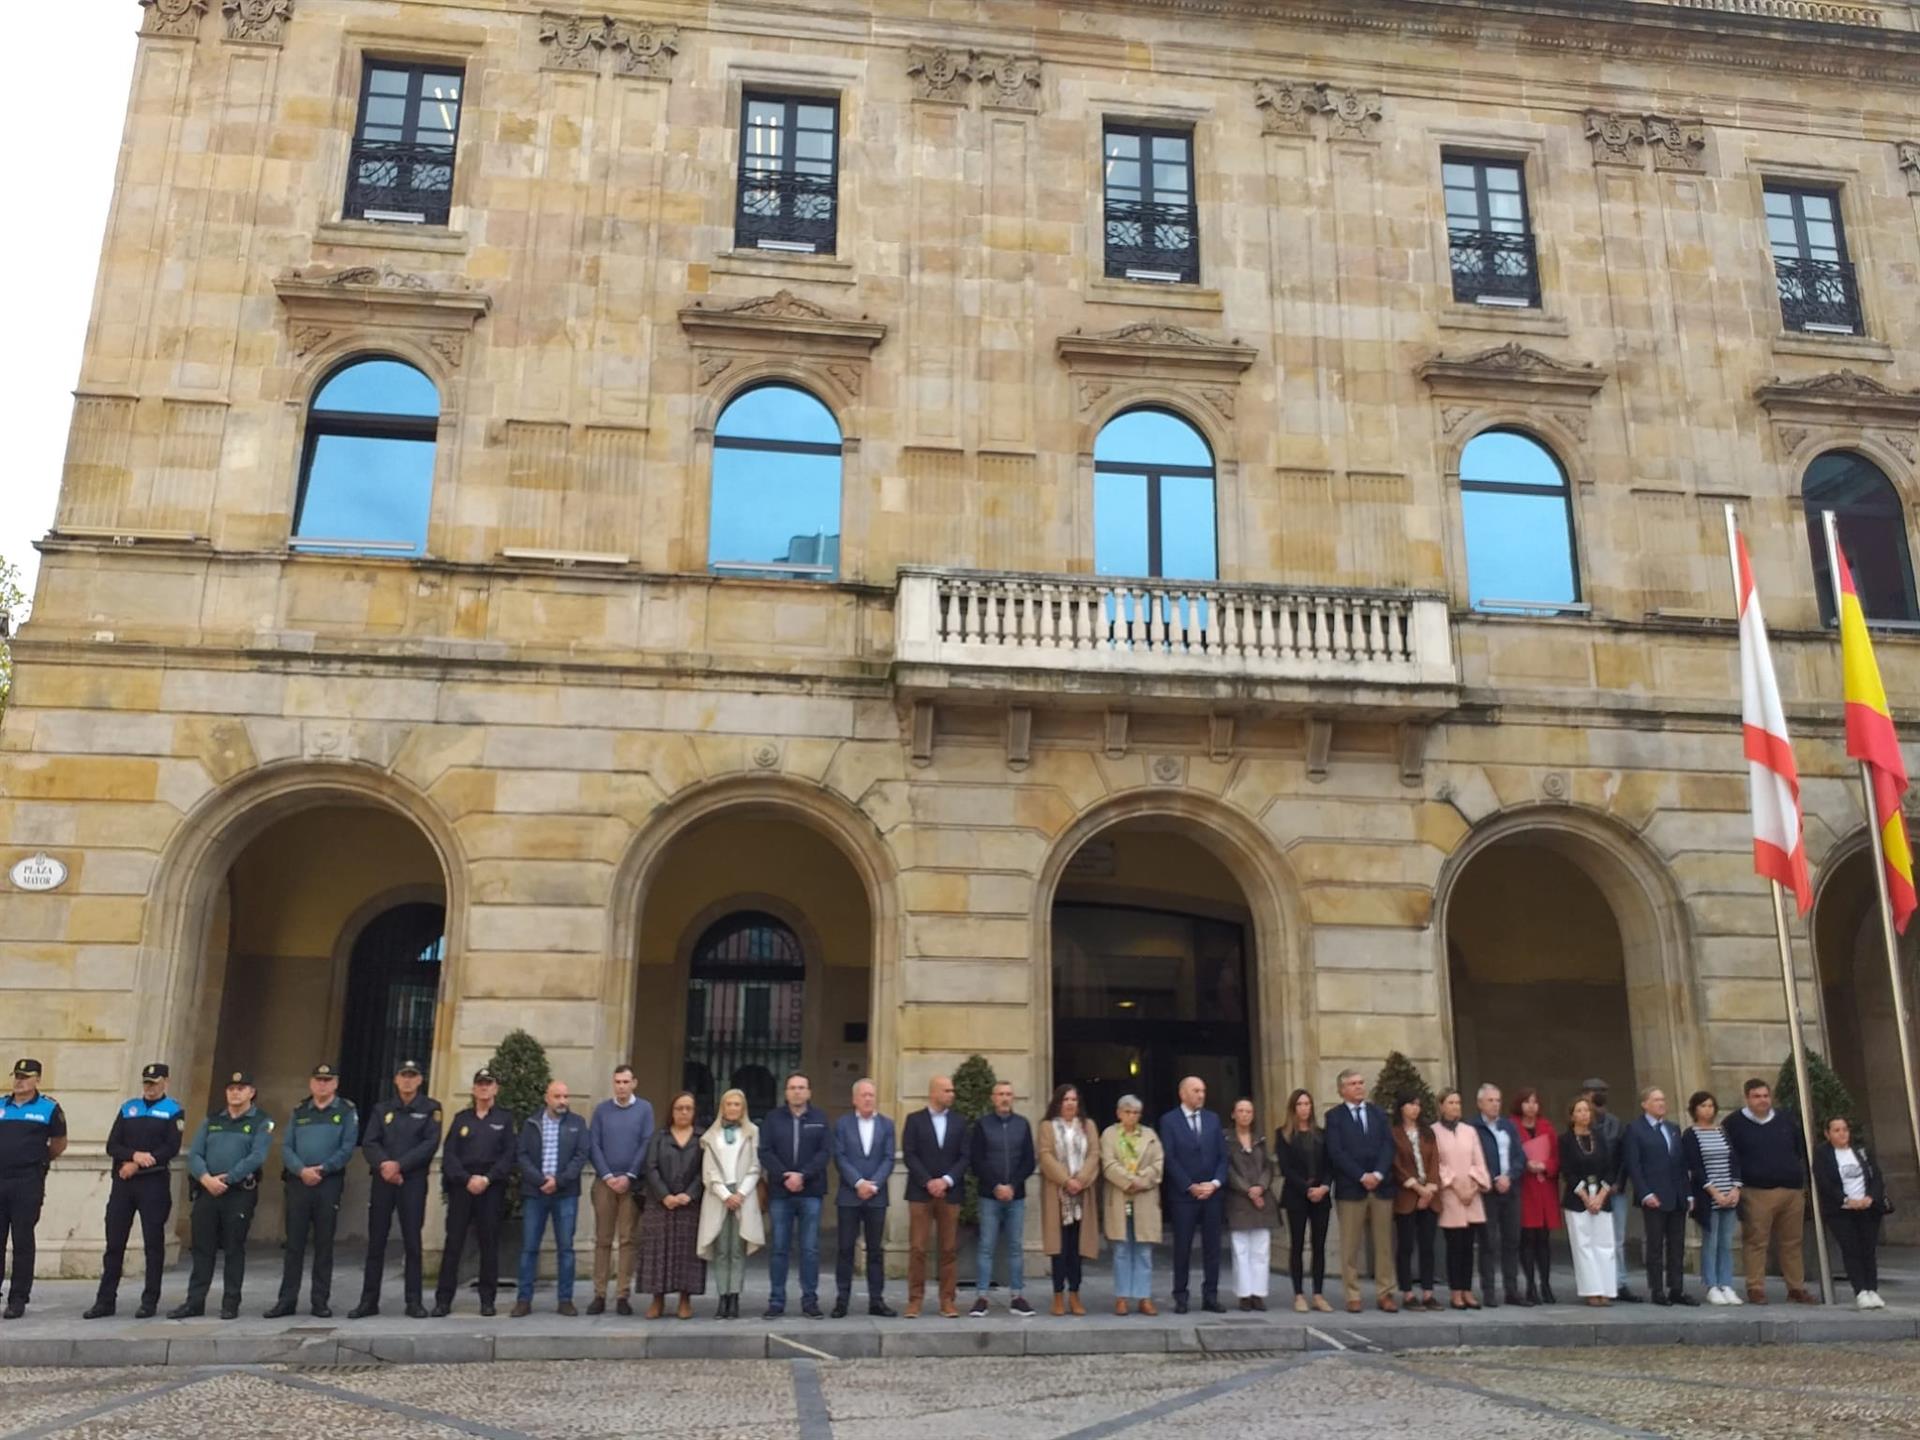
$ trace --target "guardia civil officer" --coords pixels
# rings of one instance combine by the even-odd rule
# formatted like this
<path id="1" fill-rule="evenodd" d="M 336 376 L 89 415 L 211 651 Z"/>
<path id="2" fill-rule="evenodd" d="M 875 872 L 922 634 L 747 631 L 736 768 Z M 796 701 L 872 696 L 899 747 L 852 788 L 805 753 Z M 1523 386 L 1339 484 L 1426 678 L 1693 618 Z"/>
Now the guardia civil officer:
<path id="1" fill-rule="evenodd" d="M 345 1171 L 358 1142 L 360 1122 L 356 1106 L 338 1096 L 339 1077 L 332 1065 L 321 1063 L 311 1070 L 308 1099 L 295 1108 L 282 1142 L 287 1236 L 279 1296 L 263 1318 L 282 1318 L 296 1312 L 309 1232 L 314 1246 L 310 1300 L 312 1315 L 329 1318 L 335 1234 Z"/>
<path id="2" fill-rule="evenodd" d="M 126 1249 L 135 1215 L 140 1219 L 145 1260 L 145 1284 L 135 1318 L 146 1319 L 156 1314 L 166 1262 L 166 1225 L 172 1206 L 169 1164 L 183 1147 L 184 1109 L 167 1093 L 170 1070 L 164 1062 L 146 1064 L 141 1073 L 141 1094 L 120 1105 L 105 1145 L 113 1167 L 105 1218 L 107 1245 L 95 1303 L 82 1315 L 86 1320 L 114 1315 Z"/>
<path id="3" fill-rule="evenodd" d="M 34 1231 L 44 1200 L 46 1175 L 52 1160 L 64 1152 L 68 1144 L 65 1116 L 56 1101 L 38 1092 L 42 1066 L 38 1060 L 23 1058 L 13 1064 L 11 1095 L 0 1107 L 0 1282 L 6 1278 L 5 1246 L 11 1239 L 12 1285 L 1 1319 L 20 1319 L 31 1297 L 36 1252 Z"/>
<path id="4" fill-rule="evenodd" d="M 372 1173 L 367 1258 L 361 1298 L 347 1318 L 358 1319 L 378 1314 L 387 1240 L 392 1221 L 397 1211 L 403 1248 L 406 1313 L 411 1319 L 428 1317 L 422 1301 L 422 1240 L 429 1166 L 441 1140 L 441 1105 L 423 1092 L 423 1072 L 415 1060 L 401 1060 L 394 1078 L 394 1093 L 368 1117 L 363 1146 Z"/>
<path id="5" fill-rule="evenodd" d="M 446 1137 L 442 1161 L 442 1176 L 446 1202 L 446 1242 L 431 1316 L 449 1315 L 458 1286 L 461 1258 L 469 1228 L 475 1233 L 479 1255 L 480 1315 L 493 1317 L 498 1283 L 499 1240 L 508 1186 L 516 1167 L 517 1127 L 511 1112 L 497 1105 L 498 1080 L 489 1069 L 475 1071 L 472 1087 L 473 1105 L 455 1115 Z"/>
<path id="6" fill-rule="evenodd" d="M 257 1205 L 259 1180 L 271 1143 L 273 1123 L 255 1104 L 256 1090 L 250 1073 L 233 1070 L 225 1086 L 225 1106 L 202 1121 L 188 1149 L 188 1171 L 190 1179 L 192 1264 L 186 1301 L 168 1312 L 168 1319 L 183 1319 L 203 1316 L 217 1253 L 224 1256 L 221 1319 L 238 1317 L 245 1269 L 247 1236 Z"/>

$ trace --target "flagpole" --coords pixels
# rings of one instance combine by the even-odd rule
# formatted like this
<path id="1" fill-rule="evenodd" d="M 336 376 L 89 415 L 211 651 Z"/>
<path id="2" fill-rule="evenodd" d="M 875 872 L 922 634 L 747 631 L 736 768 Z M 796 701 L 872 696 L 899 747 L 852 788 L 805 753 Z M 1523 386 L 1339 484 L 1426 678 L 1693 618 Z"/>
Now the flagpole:
<path id="1" fill-rule="evenodd" d="M 1886 962 L 1890 978 L 1901 1061 L 1901 1070 L 1916 1165 L 1920 1165 L 1920 1104 L 1916 1103 L 1912 1041 L 1912 1024 L 1902 969 L 1899 961 L 1897 933 L 1893 923 L 1879 813 L 1868 766 L 1863 760 L 1859 769 L 1866 812 Z M 1823 511 L 1823 521 L 1837 616 L 1840 609 L 1837 527 L 1833 511 Z"/>
<path id="2" fill-rule="evenodd" d="M 1811 1178 L 1811 1163 L 1814 1152 L 1811 1094 L 1796 976 L 1782 888 L 1778 880 L 1768 880 L 1786 1003 L 1792 1059 L 1796 1078 L 1803 1141 Z M 1834 1289 L 1823 1223 L 1815 1195 L 1812 1206 L 1823 1303 L 1833 1304 Z M 1734 506 L 1727 504 L 1724 508 L 1733 588 L 1736 626 L 1740 623 L 1741 605 L 1737 534 Z M 1764 1275 L 1746 1277 L 1749 1286 L 1764 1279 Z"/>

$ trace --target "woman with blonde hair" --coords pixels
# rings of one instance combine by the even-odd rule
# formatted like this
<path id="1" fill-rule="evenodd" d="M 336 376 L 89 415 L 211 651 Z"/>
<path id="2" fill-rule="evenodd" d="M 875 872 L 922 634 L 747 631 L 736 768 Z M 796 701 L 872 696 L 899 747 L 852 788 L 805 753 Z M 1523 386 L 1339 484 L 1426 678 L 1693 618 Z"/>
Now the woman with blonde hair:
<path id="1" fill-rule="evenodd" d="M 764 1224 L 755 1192 L 761 1178 L 758 1156 L 758 1133 L 747 1113 L 746 1097 L 740 1089 L 729 1089 L 720 1097 L 717 1117 L 701 1137 L 703 1197 L 697 1245 L 698 1256 L 710 1264 L 719 1298 L 718 1319 L 739 1318 L 746 1257 L 765 1245 Z"/>

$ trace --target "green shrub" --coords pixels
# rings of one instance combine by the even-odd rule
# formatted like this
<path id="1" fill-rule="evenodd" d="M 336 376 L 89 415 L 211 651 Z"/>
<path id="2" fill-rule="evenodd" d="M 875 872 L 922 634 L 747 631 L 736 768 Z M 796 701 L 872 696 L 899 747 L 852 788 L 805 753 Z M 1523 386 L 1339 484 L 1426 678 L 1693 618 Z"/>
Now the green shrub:
<path id="1" fill-rule="evenodd" d="M 1429 1124 L 1436 1119 L 1436 1097 L 1416 1065 L 1402 1053 L 1395 1051 L 1388 1055 L 1371 1091 L 1371 1100 L 1386 1112 L 1390 1122 L 1397 1125 L 1399 1121 L 1396 1105 L 1397 1096 L 1408 1093 L 1418 1094 L 1422 1102 L 1422 1119 Z"/>
<path id="2" fill-rule="evenodd" d="M 549 1060 L 542 1044 L 523 1029 L 515 1029 L 504 1036 L 487 1066 L 499 1081 L 498 1103 L 512 1114 L 517 1126 L 543 1110 L 545 1091 L 552 1078 Z M 506 1206 L 509 1218 L 520 1214 L 521 1190 L 517 1178 L 508 1185 Z"/>
<path id="3" fill-rule="evenodd" d="M 1807 1059 L 1809 1081 L 1813 1095 L 1812 1119 L 1816 1145 L 1824 1135 L 1826 1123 L 1836 1116 L 1848 1119 L 1854 1137 L 1864 1146 L 1868 1141 L 1857 1104 L 1837 1074 L 1817 1051 L 1807 1050 Z M 1790 1052 L 1779 1068 L 1773 1091 L 1776 1106 L 1798 1110 L 1798 1090 L 1792 1057 Z"/>
<path id="4" fill-rule="evenodd" d="M 979 1054 L 972 1054 L 955 1072 L 952 1078 L 955 1090 L 954 1107 L 971 1125 L 992 1110 L 992 1091 L 998 1080 L 989 1061 Z M 978 1224 L 978 1185 L 976 1177 L 969 1173 L 964 1182 L 965 1193 L 961 1213 L 961 1223 Z"/>

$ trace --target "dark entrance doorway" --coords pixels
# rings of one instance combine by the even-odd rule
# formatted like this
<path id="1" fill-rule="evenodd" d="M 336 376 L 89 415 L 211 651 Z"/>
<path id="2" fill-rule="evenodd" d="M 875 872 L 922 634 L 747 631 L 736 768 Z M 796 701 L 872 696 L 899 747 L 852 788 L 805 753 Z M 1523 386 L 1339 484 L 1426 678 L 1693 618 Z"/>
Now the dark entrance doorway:
<path id="1" fill-rule="evenodd" d="M 1112 1121 L 1116 1100 L 1130 1092 L 1142 1098 L 1150 1125 L 1177 1102 L 1178 1081 L 1190 1073 L 1206 1081 L 1209 1107 L 1223 1114 L 1237 1097 L 1251 1093 L 1253 1077 L 1246 934 L 1241 924 L 1168 910 L 1062 901 L 1054 909 L 1053 1005 L 1055 1083 L 1072 1083 L 1081 1089 L 1085 1111 L 1103 1127 Z"/>
<path id="2" fill-rule="evenodd" d="M 719 1096 L 730 1087 L 744 1091 L 750 1116 L 761 1117 L 782 1100 L 785 1076 L 800 1067 L 802 1058 L 805 957 L 799 940 L 792 929 L 768 913 L 742 910 L 716 923 L 701 936 L 692 954 L 686 1016 L 687 1045 L 682 1084 L 695 1095 L 698 1120 L 704 1125 L 715 1115 Z"/>
<path id="3" fill-rule="evenodd" d="M 395 1069 L 402 1059 L 414 1059 L 424 1066 L 431 1063 L 437 997 L 445 947 L 445 910 L 436 903 L 407 903 L 386 911 L 368 924 L 355 941 L 351 955 L 341 1043 L 341 1093 L 366 1115 L 389 1093 Z"/>

